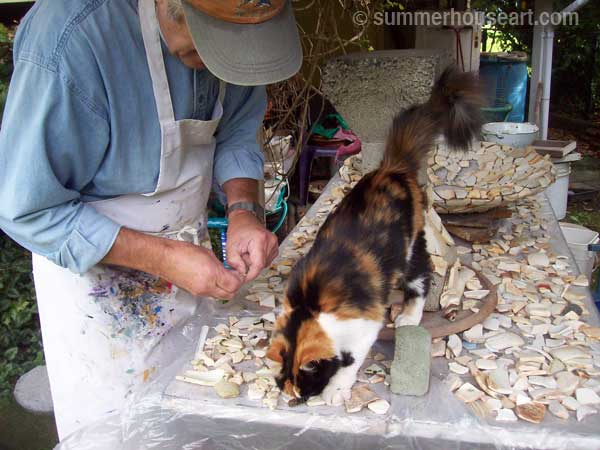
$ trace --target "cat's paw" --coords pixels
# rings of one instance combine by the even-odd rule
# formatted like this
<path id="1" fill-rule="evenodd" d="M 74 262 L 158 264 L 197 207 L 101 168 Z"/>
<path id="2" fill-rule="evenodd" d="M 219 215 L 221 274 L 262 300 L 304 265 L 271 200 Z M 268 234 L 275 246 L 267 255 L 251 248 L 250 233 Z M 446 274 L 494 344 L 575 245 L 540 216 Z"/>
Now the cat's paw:
<path id="1" fill-rule="evenodd" d="M 342 405 L 345 401 L 350 400 L 352 387 L 356 380 L 356 372 L 345 372 L 347 373 L 340 372 L 333 378 L 331 380 L 322 393 L 322 398 L 328 405 L 337 406 Z"/>
<path id="2" fill-rule="evenodd" d="M 395 327 L 397 328 L 403 326 L 418 326 L 421 320 L 421 316 L 419 315 L 410 315 L 406 314 L 408 315 L 400 315 L 396 318 L 395 323 Z"/>
<path id="3" fill-rule="evenodd" d="M 321 395 L 323 399 L 328 405 L 335 406 L 339 406 L 344 404 L 344 402 L 350 400 L 351 394 L 351 387 L 344 387 L 330 384 L 326 387 Z"/>

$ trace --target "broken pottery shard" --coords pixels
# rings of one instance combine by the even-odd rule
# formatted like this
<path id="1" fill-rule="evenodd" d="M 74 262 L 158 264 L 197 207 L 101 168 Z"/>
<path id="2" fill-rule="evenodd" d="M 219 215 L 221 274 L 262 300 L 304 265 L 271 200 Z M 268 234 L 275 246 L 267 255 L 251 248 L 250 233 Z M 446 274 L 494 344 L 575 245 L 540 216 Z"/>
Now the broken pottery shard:
<path id="1" fill-rule="evenodd" d="M 184 381 L 205 386 L 214 386 L 225 376 L 225 371 L 221 369 L 218 369 L 205 372 L 198 372 L 189 370 L 184 373 L 184 377 L 187 380 L 180 380 Z"/>
<path id="2" fill-rule="evenodd" d="M 584 420 L 588 416 L 596 414 L 598 411 L 590 406 L 584 405 L 579 408 L 578 408 L 576 413 L 577 417 L 577 420 L 580 421 Z"/>
<path id="3" fill-rule="evenodd" d="M 393 393 L 403 395 L 413 395 L 418 396 L 426 394 L 429 388 L 430 369 L 431 359 L 431 334 L 424 328 L 417 326 L 402 326 L 395 329 L 395 354 L 391 369 L 391 384 L 390 388 Z"/>
<path id="4" fill-rule="evenodd" d="M 579 275 L 572 283 L 573 285 L 581 287 L 589 287 L 589 282 L 588 278 L 584 275 Z"/>
<path id="5" fill-rule="evenodd" d="M 450 362 L 448 365 L 450 371 L 460 375 L 463 375 L 469 372 L 468 368 L 464 366 L 454 362 Z"/>
<path id="6" fill-rule="evenodd" d="M 376 361 L 382 361 L 386 359 L 386 355 L 382 353 L 376 353 L 373 358 Z"/>
<path id="7" fill-rule="evenodd" d="M 549 409 L 550 413 L 557 417 L 561 419 L 566 420 L 569 418 L 569 413 L 565 406 L 564 406 L 556 400 L 551 400 L 548 406 L 548 411 Z"/>
<path id="8" fill-rule="evenodd" d="M 579 385 L 580 381 L 579 377 L 568 371 L 564 371 L 556 374 L 555 377 L 557 382 L 557 386 L 558 390 L 566 395 L 572 395 L 575 390 Z"/>
<path id="9" fill-rule="evenodd" d="M 276 304 L 275 294 L 268 293 L 264 295 L 260 295 L 260 299 L 259 302 L 260 306 L 272 308 L 275 308 Z"/>
<path id="10" fill-rule="evenodd" d="M 600 327 L 583 326 L 582 328 L 581 326 L 581 331 L 589 338 L 593 339 L 600 340 Z"/>
<path id="11" fill-rule="evenodd" d="M 238 397 L 240 392 L 237 384 L 228 381 L 222 380 L 216 384 L 214 388 L 218 396 L 226 399 Z"/>
<path id="12" fill-rule="evenodd" d="M 352 389 L 351 398 L 345 402 L 346 411 L 349 413 L 355 413 L 360 411 L 369 403 L 374 400 L 378 399 L 377 394 L 372 391 L 366 386 L 360 386 Z"/>
<path id="13" fill-rule="evenodd" d="M 306 403 L 307 406 L 312 407 L 322 406 L 326 404 L 326 402 L 319 396 L 313 396 L 308 399 Z"/>
<path id="14" fill-rule="evenodd" d="M 567 397 L 563 399 L 562 398 L 561 403 L 569 410 L 574 411 L 578 410 L 581 406 L 580 404 L 575 398 L 571 397 Z"/>
<path id="15" fill-rule="evenodd" d="M 483 398 L 486 395 L 482 391 L 478 389 L 470 383 L 464 383 L 455 393 L 456 397 L 457 397 L 465 403 L 470 403 Z"/>
<path id="16" fill-rule="evenodd" d="M 551 389 L 556 389 L 557 387 L 557 383 L 555 379 L 553 377 L 549 376 L 531 376 L 529 377 L 529 381 L 532 385 L 541 386 Z"/>
<path id="17" fill-rule="evenodd" d="M 484 298 L 488 295 L 490 291 L 488 290 L 473 290 L 471 291 L 466 291 L 464 292 L 464 296 L 469 299 L 475 299 L 480 300 Z"/>
<path id="18" fill-rule="evenodd" d="M 257 376 L 255 372 L 243 372 L 242 374 L 243 380 L 245 383 L 249 383 L 257 379 Z"/>
<path id="19" fill-rule="evenodd" d="M 500 329 L 500 322 L 497 318 L 493 317 L 489 317 L 484 320 L 483 324 L 482 324 L 485 329 L 492 331 L 496 331 Z"/>
<path id="20" fill-rule="evenodd" d="M 455 334 L 451 334 L 448 338 L 447 348 L 449 349 L 451 353 L 451 357 L 456 357 L 460 356 L 463 347 L 461 339 Z"/>
<path id="21" fill-rule="evenodd" d="M 255 383 L 249 385 L 248 392 L 248 398 L 251 400 L 261 400 L 265 395 L 265 391 L 257 386 Z"/>
<path id="22" fill-rule="evenodd" d="M 446 350 L 446 343 L 444 340 L 440 340 L 432 344 L 431 356 L 434 357 L 440 357 L 445 356 Z"/>
<path id="23" fill-rule="evenodd" d="M 596 392 L 589 388 L 580 388 L 575 390 L 575 394 L 577 401 L 582 405 L 596 405 L 600 404 L 600 398 Z"/>
<path id="24" fill-rule="evenodd" d="M 443 383 L 447 385 L 451 392 L 453 392 L 459 388 L 463 383 L 460 377 L 453 373 L 449 373 L 445 379 Z"/>
<path id="25" fill-rule="evenodd" d="M 387 413 L 390 407 L 390 405 L 386 400 L 382 399 L 379 399 L 369 403 L 367 406 L 370 410 L 379 415 L 382 415 Z"/>
<path id="26" fill-rule="evenodd" d="M 564 363 L 568 363 L 570 360 L 584 358 L 592 358 L 589 354 L 579 348 L 575 347 L 563 347 L 550 350 L 550 354 L 554 357 L 560 359 Z"/>
<path id="27" fill-rule="evenodd" d="M 531 266 L 543 267 L 547 267 L 550 265 L 550 261 L 546 253 L 540 252 L 536 252 L 538 253 L 531 253 L 527 256 L 528 262 Z"/>
<path id="28" fill-rule="evenodd" d="M 463 337 L 467 342 L 475 344 L 484 342 L 485 340 L 483 336 L 483 328 L 482 324 L 477 324 L 463 333 Z"/>
<path id="29" fill-rule="evenodd" d="M 524 340 L 518 335 L 514 333 L 510 332 L 506 332 L 493 336 L 486 340 L 485 344 L 490 350 L 495 351 L 500 351 L 512 347 L 521 346 L 525 344 Z"/>
<path id="30" fill-rule="evenodd" d="M 488 387 L 493 391 L 502 394 L 508 395 L 512 393 L 512 388 L 509 379 L 509 375 L 507 370 L 502 368 L 497 369 L 493 370 L 488 373 Z"/>
<path id="31" fill-rule="evenodd" d="M 502 403 L 500 400 L 493 398 L 489 398 L 485 399 L 484 404 L 487 410 L 491 412 L 498 412 L 502 407 Z"/>
<path id="32" fill-rule="evenodd" d="M 514 422 L 518 420 L 516 416 L 512 410 L 504 408 L 499 410 L 497 416 L 496 415 L 496 420 L 502 422 Z"/>
<path id="33" fill-rule="evenodd" d="M 372 364 L 364 370 L 365 374 L 372 375 L 381 375 L 385 376 L 385 371 L 383 368 L 376 364 Z"/>
<path id="34" fill-rule="evenodd" d="M 496 361 L 488 359 L 477 359 L 476 364 L 477 368 L 483 370 L 493 370 L 498 368 Z"/>
<path id="35" fill-rule="evenodd" d="M 515 410 L 518 417 L 529 422 L 534 423 L 541 423 L 545 416 L 546 408 L 542 403 L 532 402 L 519 405 L 517 405 Z"/>

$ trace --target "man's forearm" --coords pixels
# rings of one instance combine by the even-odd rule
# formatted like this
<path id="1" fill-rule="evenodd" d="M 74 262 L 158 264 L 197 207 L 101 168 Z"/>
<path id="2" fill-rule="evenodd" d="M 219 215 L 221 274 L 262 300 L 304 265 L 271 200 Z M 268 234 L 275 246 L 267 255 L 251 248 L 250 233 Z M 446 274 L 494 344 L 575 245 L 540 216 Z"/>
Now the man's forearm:
<path id="1" fill-rule="evenodd" d="M 259 182 L 256 180 L 248 178 L 236 178 L 230 180 L 223 184 L 223 189 L 227 197 L 228 206 L 239 202 L 254 202 L 258 203 L 259 200 L 258 195 L 258 190 Z"/>
<path id="2" fill-rule="evenodd" d="M 168 239 L 152 236 L 125 228 L 121 228 L 116 240 L 109 252 L 101 262 L 105 264 L 117 265 L 142 271 L 161 276 L 163 267 L 170 243 Z"/>

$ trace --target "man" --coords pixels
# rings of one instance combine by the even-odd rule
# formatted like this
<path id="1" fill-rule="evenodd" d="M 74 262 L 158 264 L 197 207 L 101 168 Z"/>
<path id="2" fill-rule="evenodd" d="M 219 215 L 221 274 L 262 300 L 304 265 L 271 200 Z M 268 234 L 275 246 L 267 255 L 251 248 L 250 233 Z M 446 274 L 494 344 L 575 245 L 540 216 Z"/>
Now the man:
<path id="1" fill-rule="evenodd" d="M 21 24 L 14 43 L 15 69 L 0 133 L 0 228 L 34 253 L 34 275 L 46 358 L 60 439 L 124 404 L 127 398 L 177 356 L 164 340 L 201 309 L 210 307 L 183 292 L 198 297 L 232 298 L 244 282 L 255 279 L 277 254 L 277 240 L 265 229 L 257 195 L 264 164 L 256 137 L 267 103 L 264 85 L 286 79 L 298 71 L 301 63 L 301 50 L 290 1 L 281 0 L 73 0 L 38 0 Z M 213 183 L 226 194 L 229 220 L 227 251 L 231 270 L 227 270 L 208 249 L 196 245 L 206 230 L 206 203 Z"/>

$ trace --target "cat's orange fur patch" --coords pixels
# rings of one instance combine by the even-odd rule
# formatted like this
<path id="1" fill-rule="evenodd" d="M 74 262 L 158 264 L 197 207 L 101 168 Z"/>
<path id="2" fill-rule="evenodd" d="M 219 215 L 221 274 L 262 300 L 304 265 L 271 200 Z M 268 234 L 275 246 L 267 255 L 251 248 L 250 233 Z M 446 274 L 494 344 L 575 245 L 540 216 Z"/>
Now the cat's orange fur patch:
<path id="1" fill-rule="evenodd" d="M 316 319 L 312 318 L 303 322 L 299 329 L 296 344 L 297 345 L 292 369 L 292 373 L 296 376 L 301 366 L 313 361 L 332 358 L 336 356 L 333 346 L 333 342 L 325 332 Z"/>
<path id="2" fill-rule="evenodd" d="M 413 204 L 413 227 L 412 240 L 414 241 L 417 237 L 419 233 L 423 230 L 424 226 L 424 214 L 423 193 L 421 188 L 418 184 L 416 178 L 411 176 L 407 176 L 407 184 L 409 189 L 411 193 Z"/>
<path id="3" fill-rule="evenodd" d="M 366 309 L 362 310 L 357 308 L 351 307 L 345 307 L 343 306 L 336 309 L 335 313 L 335 317 L 339 320 L 347 320 L 363 318 L 364 319 L 376 321 L 382 321 L 385 316 L 385 306 L 379 303 L 373 305 Z"/>
<path id="4" fill-rule="evenodd" d="M 266 358 L 279 363 L 282 363 L 283 360 L 282 353 L 284 351 L 288 348 L 288 342 L 282 334 L 278 334 L 272 341 L 268 351 L 267 350 Z"/>

